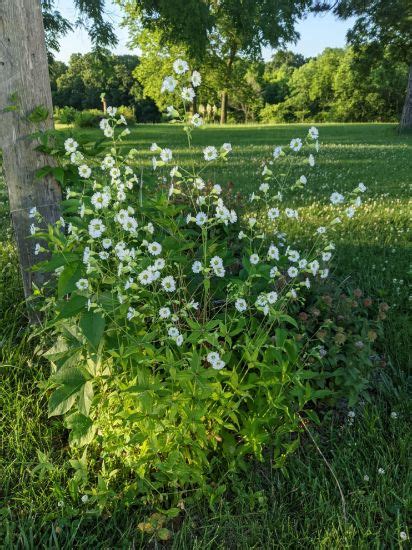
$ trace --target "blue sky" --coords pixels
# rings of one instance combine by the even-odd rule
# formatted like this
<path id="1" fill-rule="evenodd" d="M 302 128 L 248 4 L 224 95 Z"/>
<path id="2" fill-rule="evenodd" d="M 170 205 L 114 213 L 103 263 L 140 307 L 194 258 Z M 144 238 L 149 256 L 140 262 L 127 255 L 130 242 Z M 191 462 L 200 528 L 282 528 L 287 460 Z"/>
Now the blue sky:
<path id="1" fill-rule="evenodd" d="M 338 21 L 330 14 L 316 15 L 312 15 L 298 24 L 297 29 L 301 36 L 300 40 L 295 44 L 291 44 L 288 48 L 307 57 L 317 55 L 327 47 L 341 47 L 345 45 L 346 33 L 353 21 Z M 56 58 L 67 62 L 72 53 L 84 53 L 91 50 L 91 45 L 86 31 L 78 29 L 64 38 L 61 42 L 61 49 Z M 127 47 L 128 35 L 126 29 L 120 28 L 120 24 L 122 17 L 119 8 L 109 2 L 107 8 L 108 16 L 114 24 L 119 41 L 118 46 L 114 49 L 115 53 L 130 53 Z M 74 20 L 76 16 L 72 0 L 58 0 L 57 7 L 69 20 Z M 270 58 L 272 52 L 269 48 L 264 50 L 264 58 Z M 138 50 L 132 53 L 138 54 Z"/>

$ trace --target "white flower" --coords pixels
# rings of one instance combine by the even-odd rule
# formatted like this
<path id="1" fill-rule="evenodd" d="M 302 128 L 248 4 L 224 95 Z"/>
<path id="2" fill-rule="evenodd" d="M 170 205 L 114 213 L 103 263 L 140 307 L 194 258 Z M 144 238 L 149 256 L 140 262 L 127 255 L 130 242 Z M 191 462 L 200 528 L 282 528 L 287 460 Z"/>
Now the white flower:
<path id="1" fill-rule="evenodd" d="M 165 265 L 165 261 L 163 258 L 159 258 L 155 260 L 154 265 L 154 269 L 156 270 L 160 270 L 164 269 Z"/>
<path id="2" fill-rule="evenodd" d="M 226 272 L 224 267 L 216 267 L 214 270 L 214 274 L 218 277 L 224 277 Z"/>
<path id="3" fill-rule="evenodd" d="M 175 89 L 177 84 L 177 82 L 174 77 L 170 76 L 169 76 L 165 78 L 164 79 L 161 88 L 161 93 L 168 92 L 172 93 Z"/>
<path id="4" fill-rule="evenodd" d="M 167 307 L 163 307 L 159 309 L 159 317 L 163 319 L 166 319 L 170 317 L 171 313 L 170 309 Z"/>
<path id="5" fill-rule="evenodd" d="M 385 470 L 382 468 L 378 468 L 378 473 L 379 475 L 383 475 L 385 474 Z"/>
<path id="6" fill-rule="evenodd" d="M 192 85 L 195 87 L 198 87 L 201 83 L 202 80 L 201 77 L 200 73 L 198 71 L 194 70 L 192 73 L 191 78 Z"/>
<path id="7" fill-rule="evenodd" d="M 402 541 L 406 541 L 408 537 L 406 532 L 403 531 L 399 533 L 400 538 Z"/>
<path id="8" fill-rule="evenodd" d="M 248 219 L 248 223 L 250 227 L 252 227 L 256 224 L 257 220 L 255 217 L 251 217 Z"/>
<path id="9" fill-rule="evenodd" d="M 393 419 L 397 419 L 398 417 L 398 413 L 394 411 L 392 411 L 390 415 L 391 418 Z"/>
<path id="10" fill-rule="evenodd" d="M 80 165 L 84 158 L 83 154 L 81 152 L 77 151 L 70 155 L 70 159 L 71 163 L 76 165 Z"/>
<path id="11" fill-rule="evenodd" d="M 298 152 L 301 148 L 303 144 L 302 145 L 302 140 L 299 138 L 293 138 L 290 143 L 290 147 L 293 151 Z"/>
<path id="12" fill-rule="evenodd" d="M 302 269 L 306 268 L 307 264 L 308 263 L 306 259 L 301 259 L 300 261 L 299 259 L 298 266 L 301 270 Z"/>
<path id="13" fill-rule="evenodd" d="M 301 175 L 299 179 L 300 183 L 303 183 L 301 184 L 306 185 L 307 181 L 307 180 L 306 176 L 302 175 Z"/>
<path id="14" fill-rule="evenodd" d="M 346 209 L 346 214 L 348 218 L 352 218 L 354 216 L 355 212 L 355 208 L 351 206 Z"/>
<path id="15" fill-rule="evenodd" d="M 261 183 L 263 184 L 260 184 L 259 189 L 261 192 L 266 193 L 268 192 L 269 188 L 269 184 L 265 183 Z"/>
<path id="16" fill-rule="evenodd" d="M 103 130 L 109 125 L 108 119 L 104 118 L 100 120 L 99 125 L 100 129 Z"/>
<path id="17" fill-rule="evenodd" d="M 167 292 L 171 292 L 175 291 L 176 287 L 175 279 L 171 276 L 166 276 L 168 277 L 163 278 L 161 282 L 161 285 L 163 289 Z"/>
<path id="18" fill-rule="evenodd" d="M 104 249 L 107 249 L 111 247 L 112 246 L 112 242 L 111 239 L 107 238 L 106 238 L 102 240 L 102 245 Z"/>
<path id="19" fill-rule="evenodd" d="M 113 137 L 114 133 L 114 129 L 109 126 L 106 126 L 106 127 L 103 132 L 104 132 L 105 137 L 109 138 Z"/>
<path id="20" fill-rule="evenodd" d="M 109 253 L 106 251 L 103 251 L 99 252 L 99 258 L 103 260 L 107 260 L 109 257 Z"/>
<path id="21" fill-rule="evenodd" d="M 176 59 L 173 63 L 173 70 L 174 70 L 176 74 L 181 75 L 187 72 L 189 69 L 188 63 L 184 60 L 180 59 Z"/>
<path id="22" fill-rule="evenodd" d="M 37 229 L 35 225 L 33 223 L 31 224 L 30 225 L 30 234 L 33 235 L 35 234 Z"/>
<path id="23" fill-rule="evenodd" d="M 364 183 L 360 182 L 358 185 L 358 190 L 361 192 L 365 192 L 367 188 Z"/>
<path id="24" fill-rule="evenodd" d="M 223 360 L 219 359 L 213 365 L 212 363 L 212 368 L 216 370 L 220 370 L 224 368 L 225 366 L 225 362 Z"/>
<path id="25" fill-rule="evenodd" d="M 197 225 L 201 227 L 202 226 L 208 221 L 208 219 L 207 215 L 203 212 L 199 212 L 196 216 L 195 221 Z"/>
<path id="26" fill-rule="evenodd" d="M 129 307 L 128 311 L 127 312 L 127 319 L 130 320 L 136 315 L 136 311 L 133 307 Z"/>
<path id="27" fill-rule="evenodd" d="M 69 153 L 73 153 L 77 150 L 78 144 L 73 138 L 69 138 L 65 140 L 64 145 L 65 150 Z"/>
<path id="28" fill-rule="evenodd" d="M 369 476 L 365 474 L 363 478 L 364 481 L 368 482 L 369 480 Z"/>
<path id="29" fill-rule="evenodd" d="M 138 276 L 138 279 L 141 284 L 143 285 L 147 285 L 153 282 L 153 273 L 149 269 L 145 269 L 147 270 L 143 270 Z"/>
<path id="30" fill-rule="evenodd" d="M 216 364 L 217 362 L 221 360 L 220 356 L 218 352 L 209 352 L 207 356 L 207 360 L 212 366 Z"/>
<path id="31" fill-rule="evenodd" d="M 313 126 L 309 129 L 308 133 L 310 137 L 314 140 L 317 140 L 319 136 L 319 132 L 317 128 Z"/>
<path id="32" fill-rule="evenodd" d="M 183 337 L 180 333 L 175 339 L 175 344 L 176 342 L 177 346 L 181 346 L 183 343 Z"/>
<path id="33" fill-rule="evenodd" d="M 110 199 L 110 195 L 107 193 L 97 192 L 96 191 L 91 198 L 91 202 L 94 207 L 99 210 L 100 209 L 105 208 L 109 205 Z"/>
<path id="34" fill-rule="evenodd" d="M 218 152 L 215 146 L 208 146 L 203 149 L 204 158 L 206 161 L 210 161 L 215 160 L 218 156 Z"/>
<path id="35" fill-rule="evenodd" d="M 214 269 L 218 268 L 223 267 L 223 262 L 222 258 L 218 256 L 214 256 L 210 261 L 210 266 Z"/>
<path id="36" fill-rule="evenodd" d="M 332 256 L 331 252 L 323 252 L 322 255 L 322 260 L 326 262 L 330 260 Z"/>
<path id="37" fill-rule="evenodd" d="M 278 216 L 279 218 L 280 213 L 278 208 L 270 208 L 267 213 L 269 220 L 274 221 Z"/>
<path id="38" fill-rule="evenodd" d="M 85 179 L 90 177 L 91 173 L 91 171 L 90 167 L 84 164 L 82 165 L 80 165 L 78 169 L 78 174 L 79 172 L 80 177 L 85 178 Z"/>
<path id="39" fill-rule="evenodd" d="M 150 147 L 150 151 L 152 152 L 156 152 L 160 150 L 160 147 L 156 144 L 158 143 L 153 142 Z"/>
<path id="40" fill-rule="evenodd" d="M 269 259 L 272 259 L 279 260 L 279 251 L 277 247 L 273 244 L 271 244 L 268 250 L 268 255 Z"/>
<path id="41" fill-rule="evenodd" d="M 114 117 L 115 116 L 117 112 L 117 108 L 116 107 L 108 106 L 107 109 L 107 113 L 110 117 Z"/>
<path id="42" fill-rule="evenodd" d="M 299 252 L 295 250 L 289 250 L 287 253 L 287 254 L 289 261 L 293 262 L 297 262 L 299 260 L 300 256 Z"/>
<path id="43" fill-rule="evenodd" d="M 118 168 L 114 166 L 110 169 L 110 175 L 112 179 L 116 179 L 119 178 L 121 173 L 120 172 L 119 168 Z"/>
<path id="44" fill-rule="evenodd" d="M 278 297 L 278 295 L 276 292 L 272 291 L 267 294 L 267 299 L 268 303 L 272 305 L 273 304 L 277 301 Z"/>
<path id="45" fill-rule="evenodd" d="M 191 123 L 194 127 L 198 127 L 202 125 L 203 123 L 203 118 L 197 113 L 193 115 L 191 119 Z"/>
<path id="46" fill-rule="evenodd" d="M 106 155 L 103 160 L 101 164 L 101 168 L 104 170 L 112 168 L 115 164 L 115 159 L 110 155 Z"/>
<path id="47" fill-rule="evenodd" d="M 286 208 L 285 211 L 286 216 L 289 218 L 294 218 L 298 219 L 298 212 L 296 210 L 288 208 Z"/>
<path id="48" fill-rule="evenodd" d="M 240 231 L 238 235 L 239 240 L 241 240 L 246 237 L 246 234 L 242 231 Z"/>
<path id="49" fill-rule="evenodd" d="M 329 273 L 329 269 L 326 268 L 319 271 L 319 273 L 321 278 L 324 279 L 328 277 Z"/>
<path id="50" fill-rule="evenodd" d="M 195 93 L 192 87 L 183 87 L 182 89 L 181 96 L 184 101 L 188 101 L 189 102 L 193 101 L 194 98 L 196 94 Z"/>
<path id="51" fill-rule="evenodd" d="M 321 226 L 317 228 L 317 233 L 320 234 L 325 234 L 326 232 L 326 227 L 322 226 Z"/>
<path id="52" fill-rule="evenodd" d="M 243 312 L 247 309 L 247 305 L 246 301 L 242 298 L 238 298 L 235 303 L 235 307 L 237 311 L 242 312 Z"/>
<path id="53" fill-rule="evenodd" d="M 36 217 L 37 213 L 37 209 L 36 207 L 32 207 L 31 209 L 30 207 L 29 214 L 29 218 L 32 219 Z"/>
<path id="54" fill-rule="evenodd" d="M 89 287 L 89 283 L 87 279 L 81 278 L 83 279 L 79 279 L 76 283 L 76 287 L 81 291 L 84 291 L 88 289 Z"/>
<path id="55" fill-rule="evenodd" d="M 255 253 L 250 256 L 249 260 L 252 265 L 255 265 L 259 263 L 259 258 L 258 254 Z"/>
<path id="56" fill-rule="evenodd" d="M 175 327 L 170 327 L 168 330 L 168 334 L 171 338 L 175 338 L 180 334 L 178 329 Z"/>
<path id="57" fill-rule="evenodd" d="M 151 255 L 156 256 L 160 254 L 162 250 L 162 246 L 157 242 L 153 242 L 148 245 L 148 250 Z"/>
<path id="58" fill-rule="evenodd" d="M 341 194 L 337 192 L 334 192 L 330 197 L 330 202 L 335 205 L 338 204 L 342 203 L 344 200 L 344 196 Z"/>
<path id="59" fill-rule="evenodd" d="M 160 155 L 161 160 L 166 163 L 172 160 L 172 152 L 169 148 L 165 148 L 161 150 Z"/>
<path id="60" fill-rule="evenodd" d="M 84 505 L 85 504 L 87 503 L 89 499 L 88 495 L 84 494 L 83 496 L 82 494 L 81 501 Z"/>
<path id="61" fill-rule="evenodd" d="M 315 159 L 313 155 L 314 154 L 310 154 L 308 158 L 309 165 L 312 167 L 315 165 Z"/>
<path id="62" fill-rule="evenodd" d="M 270 272 L 270 276 L 272 279 L 276 277 L 278 274 L 279 276 L 279 271 L 277 267 L 275 266 L 271 268 Z"/>
<path id="63" fill-rule="evenodd" d="M 201 272 L 202 268 L 202 265 L 200 261 L 195 261 L 192 265 L 192 272 L 196 274 Z"/>
<path id="64" fill-rule="evenodd" d="M 319 267 L 319 263 L 316 259 L 308 264 L 308 267 L 314 276 L 318 273 Z"/>
<path id="65" fill-rule="evenodd" d="M 279 146 L 275 147 L 275 148 L 273 152 L 273 158 L 275 159 L 279 158 L 279 157 L 282 153 L 282 148 Z"/>
<path id="66" fill-rule="evenodd" d="M 226 153 L 228 153 L 232 151 L 232 147 L 231 143 L 225 143 L 221 146 L 221 150 Z"/>
<path id="67" fill-rule="evenodd" d="M 89 233 L 92 238 L 99 238 L 104 232 L 106 228 L 101 219 L 95 218 L 89 223 L 88 229 Z"/>
<path id="68" fill-rule="evenodd" d="M 293 278 L 297 276 L 299 272 L 298 273 L 298 269 L 294 266 L 292 266 L 288 268 L 287 272 L 289 276 L 289 277 Z"/>
<path id="69" fill-rule="evenodd" d="M 194 181 L 194 186 L 197 190 L 201 190 L 204 189 L 205 185 L 205 183 L 202 178 L 198 177 L 196 177 Z"/>

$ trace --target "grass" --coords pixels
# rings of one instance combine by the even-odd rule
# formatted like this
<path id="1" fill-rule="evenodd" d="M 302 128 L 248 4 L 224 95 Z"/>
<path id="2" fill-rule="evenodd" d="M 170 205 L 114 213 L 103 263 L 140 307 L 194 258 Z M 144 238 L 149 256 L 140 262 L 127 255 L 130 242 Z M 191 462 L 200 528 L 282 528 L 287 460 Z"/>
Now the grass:
<path id="1" fill-rule="evenodd" d="M 411 473 L 407 466 L 410 444 L 408 350 L 410 340 L 408 273 L 410 269 L 410 187 L 412 180 L 412 137 L 399 136 L 392 124 L 320 125 L 322 147 L 318 163 L 298 201 L 304 234 L 328 212 L 328 197 L 332 191 L 346 192 L 362 180 L 368 187 L 368 198 L 355 220 L 343 224 L 336 239 L 339 269 L 334 275 L 349 278 L 369 295 L 385 299 L 391 306 L 382 345 L 388 364 L 374 381 L 373 400 L 357 405 L 354 425 L 349 425 L 341 411 L 331 414 L 313 436 L 335 473 L 344 494 L 347 516 L 345 521 L 338 486 L 310 438 L 288 462 L 286 476 L 271 468 L 270 457 L 238 478 L 228 481 L 226 493 L 214 503 L 203 501 L 192 503 L 182 515 L 181 523 L 172 525 L 173 536 L 168 546 L 181 549 L 230 548 L 398 548 L 409 544 L 400 540 L 400 531 L 408 532 L 407 519 L 411 504 Z M 143 539 L 136 524 L 143 519 L 141 510 L 117 511 L 111 516 L 97 517 L 71 506 L 66 496 L 67 470 L 67 439 L 59 420 L 48 420 L 40 383 L 47 375 L 47 368 L 36 356 L 35 342 L 29 341 L 15 251 L 11 238 L 6 194 L 0 183 L 0 377 L 0 544 L 2 548 L 106 548 L 159 547 L 160 543 Z M 227 166 L 211 171 L 210 177 L 223 186 L 231 180 L 241 193 L 253 192 L 258 182 L 260 161 L 277 145 L 287 144 L 290 138 L 306 133 L 306 127 L 299 125 L 273 126 L 250 126 L 208 127 L 198 133 L 197 144 L 202 145 L 230 141 L 234 147 L 233 160 Z M 151 155 L 148 149 L 152 141 L 171 147 L 180 164 L 189 162 L 184 136 L 168 125 L 134 127 L 128 141 L 139 150 L 139 165 L 148 167 Z M 82 137 L 94 139 L 98 134 L 92 130 L 80 132 Z"/>

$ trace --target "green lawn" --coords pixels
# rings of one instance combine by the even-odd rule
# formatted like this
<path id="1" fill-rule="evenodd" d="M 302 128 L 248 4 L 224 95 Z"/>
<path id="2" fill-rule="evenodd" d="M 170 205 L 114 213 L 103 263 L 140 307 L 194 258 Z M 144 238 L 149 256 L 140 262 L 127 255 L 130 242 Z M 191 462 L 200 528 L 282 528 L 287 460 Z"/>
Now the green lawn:
<path id="1" fill-rule="evenodd" d="M 182 515 L 182 522 L 170 525 L 175 532 L 169 546 L 180 549 L 229 548 L 396 548 L 409 545 L 410 541 L 401 542 L 400 532 L 407 531 L 407 514 L 411 507 L 411 473 L 408 467 L 408 447 L 410 452 L 410 404 L 411 379 L 408 375 L 408 347 L 411 340 L 409 311 L 411 302 L 408 285 L 411 257 L 410 224 L 410 191 L 412 180 L 412 136 L 399 136 L 393 124 L 319 125 L 322 148 L 305 190 L 295 203 L 300 208 L 302 239 L 309 239 L 311 226 L 328 214 L 328 198 L 332 191 L 346 192 L 362 180 L 368 187 L 367 199 L 354 220 L 342 224 L 336 241 L 338 256 L 335 278 L 348 278 L 370 296 L 385 299 L 391 306 L 382 345 L 386 364 L 376 376 L 372 400 L 357 405 L 354 425 L 349 425 L 339 410 L 326 419 L 314 438 L 338 477 L 345 499 L 348 519 L 345 523 L 338 486 L 310 438 L 288 463 L 286 476 L 271 468 L 270 455 L 264 464 L 253 465 L 247 474 L 228 480 L 226 493 L 209 507 L 207 502 L 193 503 Z M 137 529 L 137 523 L 143 519 L 141 510 L 118 511 L 111 517 L 94 517 L 70 506 L 67 498 L 63 507 L 57 504 L 65 499 L 67 472 L 65 465 L 67 438 L 59 420 L 48 420 L 40 382 L 47 374 L 47 367 L 36 359 L 35 342 L 28 340 L 21 289 L 14 248 L 11 241 L 6 193 L 0 183 L 0 431 L 0 546 L 6 548 L 131 548 L 147 544 Z M 274 145 L 286 145 L 292 137 L 305 136 L 307 125 L 279 125 L 275 126 L 248 126 L 208 127 L 196 133 L 195 142 L 198 146 L 231 142 L 233 146 L 232 162 L 211 172 L 209 176 L 222 185 L 232 182 L 241 194 L 253 192 L 259 183 L 259 166 L 264 157 L 270 155 Z M 177 162 L 183 166 L 189 161 L 184 134 L 171 125 L 146 125 L 134 127 L 127 143 L 139 150 L 138 164 L 147 171 L 151 156 L 148 148 L 153 141 L 172 149 Z M 39 463 L 39 452 L 48 456 L 52 465 L 33 471 Z M 81 131 L 80 135 L 94 139 L 97 131 Z M 153 540 L 148 547 L 160 547 Z M 147 186 L 154 181 L 148 176 Z"/>

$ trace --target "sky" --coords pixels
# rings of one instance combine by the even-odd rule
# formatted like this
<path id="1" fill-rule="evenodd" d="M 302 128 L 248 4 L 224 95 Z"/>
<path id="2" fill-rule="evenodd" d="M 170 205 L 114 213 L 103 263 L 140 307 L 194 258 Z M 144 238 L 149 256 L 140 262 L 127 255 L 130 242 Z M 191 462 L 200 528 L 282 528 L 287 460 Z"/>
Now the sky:
<path id="1" fill-rule="evenodd" d="M 295 44 L 288 45 L 288 49 L 308 57 L 315 56 L 320 53 L 327 47 L 344 47 L 346 34 L 354 21 L 338 21 L 330 13 L 321 15 L 311 15 L 297 25 L 297 30 L 300 35 L 300 40 Z M 61 50 L 55 57 L 60 60 L 67 62 L 72 53 L 85 53 L 91 50 L 91 44 L 86 31 L 81 29 L 77 29 L 61 40 Z M 107 7 L 107 16 L 113 22 L 119 42 L 117 46 L 113 51 L 118 54 L 131 53 L 138 54 L 137 49 L 131 52 L 127 46 L 128 38 L 127 30 L 120 27 L 122 17 L 120 9 L 108 0 Z M 68 20 L 75 21 L 76 15 L 72 0 L 58 0 L 55 5 Z M 274 51 L 268 48 L 263 51 L 264 58 L 269 59 Z"/>

